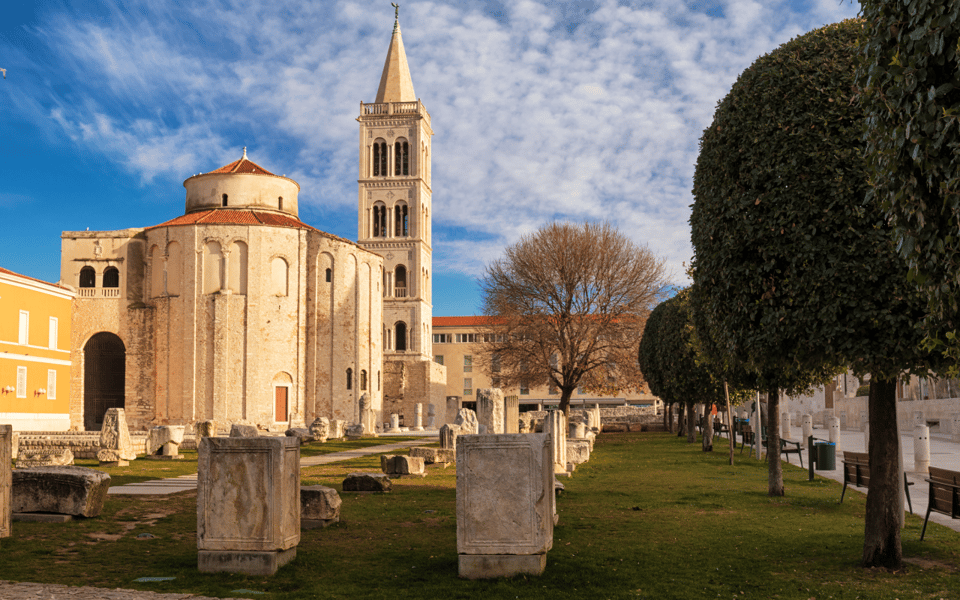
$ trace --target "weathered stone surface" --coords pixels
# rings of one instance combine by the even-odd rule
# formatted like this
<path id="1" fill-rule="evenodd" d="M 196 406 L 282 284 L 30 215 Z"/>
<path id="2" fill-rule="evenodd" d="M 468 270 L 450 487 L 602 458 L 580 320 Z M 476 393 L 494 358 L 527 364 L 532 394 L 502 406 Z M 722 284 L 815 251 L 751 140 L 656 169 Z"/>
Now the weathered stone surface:
<path id="1" fill-rule="evenodd" d="M 401 431 L 399 423 L 399 415 L 394 413 L 390 417 L 390 425 L 386 432 L 392 433 L 396 433 Z"/>
<path id="2" fill-rule="evenodd" d="M 13 433 L 11 425 L 0 425 L 0 538 L 9 537 L 12 533 L 11 523 L 12 507 L 12 472 L 11 465 L 13 449 Z"/>
<path id="3" fill-rule="evenodd" d="M 12 460 L 17 460 L 18 456 L 19 448 L 19 444 L 20 432 L 13 432 L 12 437 Z"/>
<path id="4" fill-rule="evenodd" d="M 300 490 L 301 510 L 301 528 L 308 529 L 335 523 L 340 521 L 341 498 L 335 489 L 319 485 L 301 486 Z"/>
<path id="5" fill-rule="evenodd" d="M 455 462 L 455 449 L 451 448 L 421 447 L 412 447 L 409 452 L 409 456 L 422 458 L 425 464 L 432 464 L 437 463 L 442 464 L 446 464 Z"/>
<path id="6" fill-rule="evenodd" d="M 476 399 L 478 426 L 485 426 L 486 429 L 485 434 L 501 434 L 505 433 L 504 426 L 504 398 L 502 390 L 498 388 L 486 388 L 482 389 L 478 389 Z"/>
<path id="7" fill-rule="evenodd" d="M 146 453 L 151 455 L 160 452 L 166 454 L 170 452 L 163 452 L 164 445 L 172 443 L 179 447 L 183 442 L 185 430 L 185 426 L 158 426 L 150 429 L 148 436 L 146 448 Z M 172 453 L 177 455 L 177 452 Z"/>
<path id="8" fill-rule="evenodd" d="M 424 431 L 423 422 L 423 407 L 422 403 L 415 404 L 414 417 L 414 425 L 410 430 L 417 431 Z"/>
<path id="9" fill-rule="evenodd" d="M 71 450 L 67 449 L 57 449 L 53 448 L 42 450 L 24 450 L 19 453 L 16 464 L 18 468 L 25 468 L 47 466 L 65 466 L 74 464 L 74 456 Z"/>
<path id="10" fill-rule="evenodd" d="M 435 405 L 432 403 L 428 405 L 428 415 L 426 424 L 426 428 L 431 430 L 436 428 L 436 418 Z"/>
<path id="11" fill-rule="evenodd" d="M 454 424 L 445 424 L 440 428 L 439 435 L 441 448 L 447 449 L 455 451 L 457 438 L 461 433 L 461 426 Z"/>
<path id="12" fill-rule="evenodd" d="M 380 473 L 361 473 L 350 473 L 343 481 L 343 491 L 360 492 L 386 492 L 392 490 L 392 482 L 386 474 Z"/>
<path id="13" fill-rule="evenodd" d="M 230 436 L 232 438 L 246 438 L 259 437 L 259 433 L 256 426 L 251 424 L 235 423 L 231 425 Z"/>
<path id="14" fill-rule="evenodd" d="M 111 449 L 102 449 L 97 452 L 97 458 L 101 466 L 129 466 L 129 461 L 121 458 L 121 454 L 119 450 Z"/>
<path id="15" fill-rule="evenodd" d="M 404 455 L 381 455 L 381 470 L 386 474 L 392 476 L 421 476 L 425 475 L 424 464 L 424 458 Z"/>
<path id="16" fill-rule="evenodd" d="M 322 443 L 326 442 L 330 435 L 330 431 L 331 427 L 329 418 L 324 417 L 317 417 L 311 424 L 309 429 L 315 440 Z"/>
<path id="17" fill-rule="evenodd" d="M 342 439 L 345 435 L 346 421 L 341 419 L 335 419 L 331 421 L 331 427 L 330 432 L 328 436 L 329 439 Z"/>
<path id="18" fill-rule="evenodd" d="M 460 426 L 460 435 L 468 435 L 477 434 L 479 431 L 479 424 L 475 411 L 466 408 L 460 409 L 460 410 L 454 423 L 455 424 Z"/>
<path id="19" fill-rule="evenodd" d="M 519 396 L 506 396 L 504 399 L 504 433 L 511 434 L 520 433 L 519 412 Z"/>
<path id="20" fill-rule="evenodd" d="M 590 443 L 587 439 L 579 440 L 574 440 L 568 439 L 566 445 L 566 462 L 578 465 L 587 462 L 590 456 Z"/>
<path id="21" fill-rule="evenodd" d="M 204 552 L 226 553 L 234 558 L 224 563 L 222 571 L 263 574 L 256 565 L 280 566 L 270 556 L 260 557 L 258 553 L 276 554 L 278 560 L 284 552 L 295 548 L 300 539 L 300 451 L 297 439 L 289 437 L 213 437 L 202 439 L 199 448 L 197 502 L 197 539 L 199 560 L 206 565 L 203 569 L 209 572 L 217 567 L 210 554 L 204 559 Z M 249 563 L 251 570 L 245 571 L 242 566 Z"/>
<path id="22" fill-rule="evenodd" d="M 376 428 L 377 412 L 373 410 L 370 397 L 368 393 L 363 393 L 359 400 L 360 415 L 361 435 L 376 435 Z"/>
<path id="23" fill-rule="evenodd" d="M 457 448 L 457 548 L 460 555 L 530 555 L 545 554 L 553 545 L 554 483 L 551 440 L 546 434 L 502 434 L 498 435 L 468 435 L 459 437 Z M 493 576 L 502 576 L 514 573 L 498 573 Z"/>
<path id="24" fill-rule="evenodd" d="M 87 517 L 95 517 L 100 514 L 110 486 L 110 475 L 101 471 L 84 467 L 70 466 L 50 466 L 21 469 L 15 469 L 12 474 L 12 512 L 37 512 L 56 513 Z"/>
<path id="25" fill-rule="evenodd" d="M 202 421 L 198 421 L 195 426 L 196 433 L 196 437 L 198 440 L 204 437 L 217 437 L 218 426 L 217 422 L 213 420 L 204 420 Z"/>
<path id="26" fill-rule="evenodd" d="M 568 425 L 568 438 L 580 439 L 584 439 L 586 434 L 586 429 L 585 425 L 581 420 L 576 422 L 570 422 Z"/>
<path id="27" fill-rule="evenodd" d="M 136 456 L 132 446 L 130 436 L 125 417 L 124 409 L 118 408 L 108 408 L 105 414 L 100 434 L 100 449 L 118 451 L 119 460 L 134 460 Z"/>
<path id="28" fill-rule="evenodd" d="M 560 474 L 564 474 L 567 472 L 566 449 L 566 437 L 567 429 L 563 412 L 559 411 L 548 411 L 543 423 L 543 433 L 550 435 L 553 449 L 554 472 Z"/>
<path id="29" fill-rule="evenodd" d="M 297 438 L 301 445 L 315 440 L 314 436 L 308 428 L 290 428 L 285 431 L 285 436 Z"/>
<path id="30" fill-rule="evenodd" d="M 296 556 L 296 546 L 287 550 L 262 552 L 256 551 L 198 551 L 198 568 L 199 572 L 213 573 L 224 572 L 260 576 L 269 576 L 275 574 L 279 568 L 294 560 Z"/>
<path id="31" fill-rule="evenodd" d="M 544 572 L 546 564 L 546 554 L 522 555 L 482 555 L 460 554 L 458 565 L 458 573 L 460 577 L 468 579 L 485 579 L 503 577 L 510 577 L 518 575 L 540 575 Z"/>

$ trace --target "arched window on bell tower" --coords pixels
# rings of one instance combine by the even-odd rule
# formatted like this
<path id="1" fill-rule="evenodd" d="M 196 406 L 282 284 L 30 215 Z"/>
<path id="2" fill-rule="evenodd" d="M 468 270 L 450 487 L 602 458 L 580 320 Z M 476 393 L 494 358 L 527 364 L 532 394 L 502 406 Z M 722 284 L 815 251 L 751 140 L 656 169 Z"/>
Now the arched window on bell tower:
<path id="1" fill-rule="evenodd" d="M 405 138 L 398 138 L 395 144 L 395 176 L 402 176 L 409 175 L 409 144 Z"/>
<path id="2" fill-rule="evenodd" d="M 406 203 L 401 202 L 396 205 L 394 209 L 395 217 L 395 226 L 394 230 L 397 237 L 405 237 L 409 236 L 409 218 L 408 207 Z"/>
<path id="3" fill-rule="evenodd" d="M 407 271 L 404 265 L 398 265 L 395 269 L 395 291 L 394 296 L 398 298 L 403 298 L 407 297 Z"/>
<path id="4" fill-rule="evenodd" d="M 373 208 L 373 237 L 387 237 L 387 230 L 386 207 L 383 203 L 377 202 Z"/>
<path id="5" fill-rule="evenodd" d="M 386 143 L 383 139 L 379 138 L 373 143 L 373 176 L 387 176 L 387 147 Z"/>

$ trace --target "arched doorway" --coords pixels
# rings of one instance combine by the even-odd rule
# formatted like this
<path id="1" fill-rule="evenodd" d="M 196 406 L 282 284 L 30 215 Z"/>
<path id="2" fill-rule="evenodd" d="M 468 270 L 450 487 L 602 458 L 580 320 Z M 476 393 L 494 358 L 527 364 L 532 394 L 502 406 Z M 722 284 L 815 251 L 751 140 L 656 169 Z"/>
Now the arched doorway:
<path id="1" fill-rule="evenodd" d="M 101 332 L 91 337 L 84 348 L 84 428 L 89 431 L 97 431 L 101 428 L 105 412 L 110 408 L 124 408 L 125 400 L 125 347 L 121 339 L 113 333 Z"/>

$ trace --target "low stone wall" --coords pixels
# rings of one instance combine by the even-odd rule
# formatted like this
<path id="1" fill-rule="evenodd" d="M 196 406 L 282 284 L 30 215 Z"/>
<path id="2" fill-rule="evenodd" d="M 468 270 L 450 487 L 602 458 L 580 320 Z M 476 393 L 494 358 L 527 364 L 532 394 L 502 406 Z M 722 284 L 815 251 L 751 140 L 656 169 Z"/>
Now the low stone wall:
<path id="1" fill-rule="evenodd" d="M 664 431 L 662 415 L 658 415 L 652 407 L 615 406 L 617 407 L 600 407 L 602 431 L 613 432 L 642 431 Z M 533 431 L 538 432 L 542 431 L 542 423 L 548 411 L 528 411 L 520 415 L 520 421 L 533 424 Z M 571 408 L 569 422 L 587 422 L 586 411 L 578 408 Z"/>
<path id="2" fill-rule="evenodd" d="M 19 434 L 19 450 L 70 450 L 76 458 L 84 458 L 95 459 L 100 448 L 99 442 L 100 432 L 72 431 L 62 432 L 36 432 L 26 431 Z M 145 454 L 147 436 L 145 432 L 130 433 L 133 450 L 139 455 Z"/>

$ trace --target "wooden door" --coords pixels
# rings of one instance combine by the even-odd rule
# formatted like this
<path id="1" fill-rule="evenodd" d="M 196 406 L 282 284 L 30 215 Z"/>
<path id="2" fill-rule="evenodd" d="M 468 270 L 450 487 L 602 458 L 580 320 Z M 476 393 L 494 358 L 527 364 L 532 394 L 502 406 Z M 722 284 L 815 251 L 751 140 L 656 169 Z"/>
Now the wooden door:
<path id="1" fill-rule="evenodd" d="M 277 386 L 275 389 L 275 418 L 277 422 L 288 422 L 288 388 L 284 386 Z"/>

